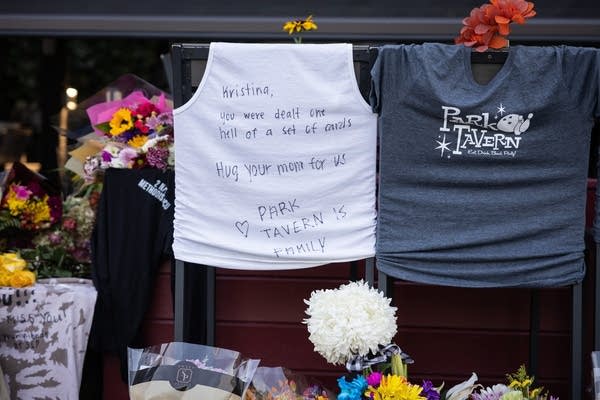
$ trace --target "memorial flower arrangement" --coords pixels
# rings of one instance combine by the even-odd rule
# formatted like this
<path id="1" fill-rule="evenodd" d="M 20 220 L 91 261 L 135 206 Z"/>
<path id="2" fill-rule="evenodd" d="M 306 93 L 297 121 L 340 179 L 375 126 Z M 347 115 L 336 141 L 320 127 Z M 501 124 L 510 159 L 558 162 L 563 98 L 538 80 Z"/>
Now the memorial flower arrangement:
<path id="1" fill-rule="evenodd" d="M 302 43 L 302 38 L 301 33 L 307 31 L 316 30 L 319 28 L 314 21 L 312 15 L 309 15 L 305 20 L 299 19 L 287 21 L 283 26 L 283 30 L 287 32 L 290 35 L 294 35 L 294 39 L 295 43 Z"/>
<path id="2" fill-rule="evenodd" d="M 60 219 L 61 211 L 61 201 L 60 197 L 55 195 L 51 196 L 47 194 L 37 181 L 23 182 L 17 181 L 9 184 L 0 204 L 0 230 L 13 228 L 28 231 L 33 231 L 43 229 L 49 227 Z"/>
<path id="3" fill-rule="evenodd" d="M 43 177 L 30 170 L 23 164 L 16 162 L 7 174 L 0 190 L 0 251 L 21 247 L 30 247 L 33 236 L 39 231 L 46 229 L 59 222 L 62 214 L 62 197 L 60 191 L 54 187 Z"/>
<path id="4" fill-rule="evenodd" d="M 490 2 L 475 8 L 471 11 L 469 16 L 463 19 L 463 26 L 458 37 L 454 39 L 456 44 L 464 44 L 465 46 L 472 47 L 477 51 L 482 52 L 490 49 L 500 49 L 508 46 L 508 38 L 511 23 L 524 24 L 526 20 L 535 16 L 534 3 L 523 0 L 490 0 Z"/>
<path id="5" fill-rule="evenodd" d="M 93 156 L 88 156 L 83 166 L 84 178 L 88 181 L 93 181 L 98 173 L 107 168 L 136 168 L 151 167 L 165 170 L 174 165 L 173 138 L 173 120 L 172 107 L 167 101 L 164 94 L 150 99 L 146 98 L 141 91 L 134 91 L 123 99 L 95 104 L 87 109 L 87 113 L 95 132 L 105 141 L 105 145 L 101 152 Z"/>
<path id="6" fill-rule="evenodd" d="M 40 278 L 57 277 L 89 277 L 91 270 L 91 237 L 95 221 L 96 207 L 99 197 L 101 185 L 96 184 L 88 186 L 80 193 L 67 196 L 63 203 L 63 212 L 61 223 L 56 225 L 49 229 L 39 232 L 33 239 L 33 248 L 20 249 L 21 254 L 30 264 Z"/>
<path id="7" fill-rule="evenodd" d="M 380 345 L 387 345 L 391 342 L 397 330 L 395 313 L 397 309 L 390 305 L 391 299 L 385 298 L 382 293 L 371 287 L 363 280 L 342 285 L 336 289 L 317 290 L 312 292 L 309 300 L 304 300 L 308 307 L 305 312 L 309 316 L 303 321 L 307 326 L 310 340 L 314 345 L 314 350 L 323 356 L 330 364 L 343 364 L 357 357 L 363 357 L 378 351 Z"/>
<path id="8" fill-rule="evenodd" d="M 8 252 L 0 254 L 0 286 L 5 286 L 19 288 L 35 284 L 36 276 L 34 272 L 28 269 L 27 262 L 17 253 L 11 252 Z"/>
<path id="9" fill-rule="evenodd" d="M 384 297 L 381 292 L 371 287 L 363 280 L 342 285 L 338 289 L 318 290 L 312 292 L 309 300 L 304 300 L 308 306 L 306 313 L 309 317 L 304 320 L 310 334 L 309 339 L 314 345 L 315 350 L 329 362 L 335 364 L 344 364 L 350 373 L 338 379 L 339 393 L 338 400 L 360 400 L 364 399 L 385 400 L 439 400 L 439 392 L 430 381 L 424 381 L 421 385 L 412 383 L 408 379 L 407 366 L 414 361 L 396 345 L 391 342 L 397 331 L 396 316 L 396 308 L 390 305 L 391 299 Z"/>
<path id="10" fill-rule="evenodd" d="M 0 252 L 15 254 L 19 261 L 8 265 L 20 265 L 25 262 L 26 270 L 20 267 L 11 271 L 33 271 L 38 278 L 61 277 L 89 277 L 91 264 L 90 243 L 95 217 L 95 205 L 98 201 L 101 184 L 87 185 L 78 192 L 68 196 L 63 200 L 62 193 L 42 176 L 33 172 L 21 163 L 15 163 L 9 172 L 3 186 L 3 194 L 0 201 Z M 22 273 L 18 275 L 30 275 Z"/>
<path id="11" fill-rule="evenodd" d="M 282 367 L 258 367 L 253 377 L 252 382 L 245 395 L 245 399 L 250 400 L 327 400 L 336 396 L 328 391 L 322 384 L 311 379 L 303 375 Z"/>
<path id="12" fill-rule="evenodd" d="M 470 379 L 450 389 L 446 395 L 445 400 L 460 400 L 464 399 L 477 400 L 559 400 L 559 398 L 551 395 L 541 387 L 534 387 L 535 377 L 529 376 L 525 366 L 521 365 L 516 372 L 506 374 L 507 384 L 496 384 L 490 387 L 485 387 L 476 383 L 477 379 L 477 375 L 473 374 Z"/>

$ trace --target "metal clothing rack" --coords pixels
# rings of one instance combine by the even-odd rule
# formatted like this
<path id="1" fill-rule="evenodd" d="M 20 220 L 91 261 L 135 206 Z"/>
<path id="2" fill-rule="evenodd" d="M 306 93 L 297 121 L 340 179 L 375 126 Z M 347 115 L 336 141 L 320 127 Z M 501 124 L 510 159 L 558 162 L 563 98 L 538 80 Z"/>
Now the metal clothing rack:
<path id="1" fill-rule="evenodd" d="M 179 341 L 192 341 L 209 345 L 215 345 L 215 266 L 199 266 L 179 260 L 175 260 L 174 331 L 174 340 Z M 181 105 L 192 97 L 201 78 L 208 58 L 209 44 L 193 44 L 177 43 L 172 45 L 171 52 L 173 95 L 175 108 Z M 583 294 L 582 283 L 572 286 L 572 344 L 571 399 L 581 398 L 583 384 L 582 361 L 582 310 Z M 370 70 L 377 55 L 377 47 L 356 44 L 353 48 L 355 67 L 361 93 L 367 99 L 370 88 Z M 537 290 L 532 290 L 530 302 L 530 318 L 529 369 L 532 374 L 536 373 L 539 347 L 539 294 Z M 600 285 L 600 274 L 597 266 L 596 271 L 596 302 L 594 324 L 595 330 L 594 347 L 600 350 L 600 308 L 598 304 Z M 190 318 L 192 306 L 201 308 L 204 318 L 200 331 L 191 334 Z M 378 287 L 386 296 L 391 294 L 391 278 L 379 270 L 378 275 Z M 375 279 L 375 259 L 365 259 L 365 279 L 373 285 Z M 497 64 L 502 62 L 502 54 L 494 54 L 493 57 L 483 56 L 472 61 L 482 64 Z M 350 279 L 356 279 L 358 262 L 352 262 L 351 267 Z M 600 263 L 600 243 L 596 248 L 596 264 Z"/>

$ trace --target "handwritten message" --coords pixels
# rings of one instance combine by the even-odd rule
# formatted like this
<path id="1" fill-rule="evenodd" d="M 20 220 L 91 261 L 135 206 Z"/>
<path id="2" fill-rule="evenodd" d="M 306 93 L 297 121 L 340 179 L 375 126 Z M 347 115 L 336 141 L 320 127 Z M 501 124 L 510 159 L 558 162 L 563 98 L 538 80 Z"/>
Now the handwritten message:
<path id="1" fill-rule="evenodd" d="M 289 178 L 291 182 L 304 179 L 315 174 L 328 174 L 335 177 L 335 169 L 346 167 L 353 161 L 346 152 L 325 153 L 319 152 L 310 152 L 299 158 L 287 158 L 282 153 L 271 153 L 266 156 L 259 150 L 253 151 L 254 146 L 279 138 L 285 138 L 291 146 L 304 146 L 317 136 L 338 135 L 343 140 L 342 133 L 353 130 L 353 115 L 340 115 L 339 109 L 331 113 L 327 106 L 281 105 L 287 101 L 278 101 L 276 93 L 281 92 L 268 85 L 257 85 L 253 83 L 222 84 L 221 91 L 223 109 L 216 113 L 214 134 L 224 147 L 231 143 L 248 147 L 241 159 L 218 159 L 214 161 L 214 174 L 226 184 L 244 182 L 258 185 L 270 182 L 260 180 L 271 177 Z M 305 256 L 315 253 L 326 254 L 328 247 L 328 237 L 322 232 L 327 225 L 343 221 L 350 213 L 344 203 L 339 201 L 333 204 L 324 204 L 320 207 L 307 206 L 301 197 L 275 199 L 250 205 L 255 210 L 231 222 L 232 228 L 245 239 L 254 236 L 267 243 L 271 243 L 271 254 L 276 258 Z M 261 107 L 243 100 L 253 98 L 275 99 L 274 104 L 263 102 Z"/>
<path id="2" fill-rule="evenodd" d="M 299 268 L 368 257 L 374 254 L 376 116 L 362 98 L 352 75 L 349 45 L 317 46 L 264 46 L 269 54 L 260 54 L 260 47 L 218 43 L 211 44 L 212 64 L 196 100 L 176 113 L 176 122 L 191 129 L 177 137 L 176 176 L 181 185 L 176 184 L 175 231 L 174 254 L 195 263 L 245 269 L 278 269 Z M 194 195 L 183 190 L 188 178 L 190 186 L 199 189 Z"/>
<path id="3" fill-rule="evenodd" d="M 32 287 L 20 289 L 6 287 L 0 288 L 0 352 L 3 356 L 3 372 L 11 392 L 11 398 L 77 398 L 79 393 L 80 367 L 83 363 L 96 297 L 96 292 L 90 280 L 74 280 L 68 284 L 37 284 Z"/>

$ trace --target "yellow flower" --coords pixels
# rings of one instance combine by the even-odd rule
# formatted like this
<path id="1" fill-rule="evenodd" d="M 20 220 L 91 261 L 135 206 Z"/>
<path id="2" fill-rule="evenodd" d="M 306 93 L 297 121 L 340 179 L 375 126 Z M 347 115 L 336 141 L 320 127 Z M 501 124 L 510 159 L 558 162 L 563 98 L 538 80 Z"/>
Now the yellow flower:
<path id="1" fill-rule="evenodd" d="M 7 271 L 8 270 L 0 269 L 0 286 L 10 286 L 10 278 L 12 275 L 13 274 Z"/>
<path id="2" fill-rule="evenodd" d="M 10 278 L 10 286 L 17 288 L 28 286 L 35 284 L 36 279 L 35 274 L 31 271 L 27 270 L 15 271 Z"/>
<path id="3" fill-rule="evenodd" d="M 27 200 L 23 199 L 19 199 L 16 195 L 14 191 L 11 190 L 7 193 L 6 198 L 6 203 L 10 212 L 11 216 L 15 216 L 19 215 L 22 209 L 26 204 Z"/>
<path id="4" fill-rule="evenodd" d="M 285 31 L 289 33 L 290 35 L 296 31 L 297 28 L 299 31 L 300 25 L 299 21 L 288 21 L 284 24 L 283 29 Z"/>
<path id="5" fill-rule="evenodd" d="M 368 397 L 374 400 L 426 400 L 426 397 L 421 396 L 422 388 L 421 386 L 411 384 L 403 377 L 395 375 L 387 375 L 382 377 L 379 387 L 374 388 L 370 385 L 365 394 Z"/>
<path id="6" fill-rule="evenodd" d="M 283 30 L 287 32 L 291 35 L 291 34 L 303 31 L 315 30 L 319 27 L 314 22 L 311 15 L 304 20 L 298 20 L 288 21 L 283 25 Z"/>
<path id="7" fill-rule="evenodd" d="M 11 273 L 22 270 L 27 266 L 26 261 L 20 257 L 17 253 L 4 253 L 0 255 L 0 272 L 3 270 L 7 272 Z"/>
<path id="8" fill-rule="evenodd" d="M 29 202 L 23 210 L 32 217 L 32 222 L 37 225 L 43 222 L 47 222 L 51 220 L 50 208 L 47 203 L 48 201 L 48 197 L 46 194 L 41 201 L 37 201 Z"/>
<path id="9" fill-rule="evenodd" d="M 541 393 L 543 389 L 544 388 L 539 387 L 531 391 L 529 395 L 530 398 L 534 399 L 538 398 L 538 397 Z"/>
<path id="10" fill-rule="evenodd" d="M 143 135 L 136 135 L 126 143 L 135 148 L 140 148 L 148 141 L 148 137 Z"/>
<path id="11" fill-rule="evenodd" d="M 313 30 L 317 30 L 318 27 L 317 26 L 312 19 L 312 15 L 311 15 L 307 17 L 307 19 L 301 22 L 302 29 L 306 31 Z"/>
<path id="12" fill-rule="evenodd" d="M 509 388 L 521 389 L 523 387 L 520 381 L 516 380 L 510 381 Z"/>
<path id="13" fill-rule="evenodd" d="M 119 108 L 114 114 L 109 124 L 110 128 L 110 134 L 114 136 L 118 135 L 132 128 L 133 128 L 133 122 L 132 115 L 130 110 L 125 108 Z"/>

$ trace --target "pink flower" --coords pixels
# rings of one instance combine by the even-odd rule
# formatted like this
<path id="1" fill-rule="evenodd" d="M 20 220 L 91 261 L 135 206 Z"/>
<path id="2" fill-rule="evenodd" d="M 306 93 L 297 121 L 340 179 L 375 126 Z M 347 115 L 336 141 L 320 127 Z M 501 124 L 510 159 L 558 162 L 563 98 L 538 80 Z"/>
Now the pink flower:
<path id="1" fill-rule="evenodd" d="M 367 378 L 367 382 L 369 386 L 375 387 L 379 385 L 381 381 L 382 375 L 380 372 L 372 372 Z"/>
<path id="2" fill-rule="evenodd" d="M 17 199 L 22 200 L 27 200 L 32 193 L 30 190 L 28 190 L 26 186 L 18 185 L 13 185 L 12 189 L 14 192 Z"/>
<path id="3" fill-rule="evenodd" d="M 62 224 L 64 229 L 67 230 L 71 231 L 75 230 L 77 226 L 77 222 L 75 219 L 71 218 L 65 218 Z"/>

